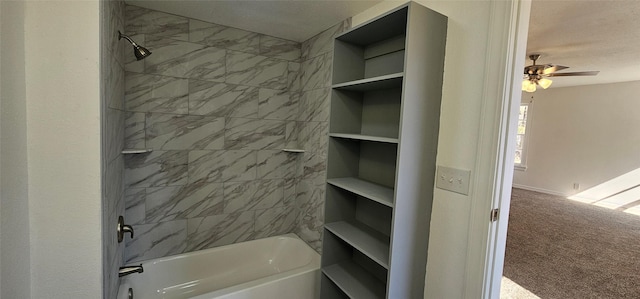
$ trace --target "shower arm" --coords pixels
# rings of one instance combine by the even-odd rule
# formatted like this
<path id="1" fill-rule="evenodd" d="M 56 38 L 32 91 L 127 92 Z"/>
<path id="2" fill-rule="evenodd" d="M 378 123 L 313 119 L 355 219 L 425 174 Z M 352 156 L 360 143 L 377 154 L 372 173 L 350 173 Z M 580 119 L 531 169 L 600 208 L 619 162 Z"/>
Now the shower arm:
<path id="1" fill-rule="evenodd" d="M 124 38 L 128 41 L 133 45 L 133 51 L 135 56 L 138 61 L 143 59 L 147 57 L 152 54 L 149 50 L 141 46 L 136 43 L 128 36 L 123 34 L 118 30 L 119 38 L 119 40 L 123 38 Z"/>
<path id="2" fill-rule="evenodd" d="M 119 31 L 118 30 L 119 35 L 118 39 L 120 40 L 120 39 L 124 38 L 131 43 L 134 47 L 138 47 L 138 45 L 129 37 L 128 36 L 123 34 Z"/>

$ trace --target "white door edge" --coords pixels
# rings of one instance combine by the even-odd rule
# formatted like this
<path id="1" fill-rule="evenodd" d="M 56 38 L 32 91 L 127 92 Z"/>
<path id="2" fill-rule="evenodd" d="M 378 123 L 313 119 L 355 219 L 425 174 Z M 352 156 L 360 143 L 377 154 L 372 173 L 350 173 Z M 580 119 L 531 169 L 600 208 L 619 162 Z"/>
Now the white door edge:
<path id="1" fill-rule="evenodd" d="M 514 169 L 515 141 L 518 114 L 521 96 L 522 69 L 524 68 L 531 0 L 492 1 L 489 40 L 487 51 L 482 109 L 474 177 L 472 179 L 475 193 L 472 197 L 468 235 L 467 259 L 464 286 L 464 298 L 499 298 L 506 243 L 507 226 L 512 182 Z M 494 223 L 490 219 L 490 211 L 495 208 L 499 208 L 499 217 Z"/>

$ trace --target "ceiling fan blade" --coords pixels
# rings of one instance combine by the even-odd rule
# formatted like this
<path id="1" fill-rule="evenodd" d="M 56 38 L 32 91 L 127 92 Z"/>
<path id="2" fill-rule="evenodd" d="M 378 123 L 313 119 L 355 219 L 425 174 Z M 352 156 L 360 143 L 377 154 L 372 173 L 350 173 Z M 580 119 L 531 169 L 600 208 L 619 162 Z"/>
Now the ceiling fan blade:
<path id="1" fill-rule="evenodd" d="M 598 71 L 586 71 L 582 72 L 576 72 L 558 73 L 554 73 L 546 74 L 543 76 L 552 77 L 571 76 L 594 76 L 598 74 L 600 72 Z"/>
<path id="2" fill-rule="evenodd" d="M 547 64 L 542 72 L 542 74 L 550 74 L 555 72 L 561 70 L 569 68 L 569 67 L 559 65 L 555 65 L 549 64 L 548 66 Z"/>

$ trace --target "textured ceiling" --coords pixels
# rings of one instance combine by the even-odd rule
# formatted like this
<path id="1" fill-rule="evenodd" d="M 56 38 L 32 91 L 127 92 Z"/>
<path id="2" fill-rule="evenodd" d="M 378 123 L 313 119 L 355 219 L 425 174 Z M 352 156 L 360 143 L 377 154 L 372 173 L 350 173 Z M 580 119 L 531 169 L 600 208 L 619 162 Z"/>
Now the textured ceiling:
<path id="1" fill-rule="evenodd" d="M 632 0 L 603 0 L 595 1 L 575 0 L 567 1 L 533 0 L 532 6 L 527 49 L 527 53 L 542 53 L 542 57 L 538 60 L 538 64 L 551 63 L 571 67 L 561 72 L 600 70 L 599 75 L 591 77 L 559 77 L 551 78 L 554 82 L 551 88 L 558 87 L 619 82 L 640 80 L 640 1 Z M 526 65 L 530 65 L 532 61 L 527 61 Z"/>
<path id="2" fill-rule="evenodd" d="M 382 1 L 380 0 L 360 0 L 352 1 L 330 0 L 283 0 L 275 1 L 265 0 L 253 1 L 187 0 L 180 1 L 154 0 L 127 0 L 126 3 L 218 24 L 265 34 L 295 41 L 301 42 L 307 39 L 345 19 L 357 14 Z"/>
<path id="3" fill-rule="evenodd" d="M 599 75 L 591 77 L 561 77 L 551 78 L 554 82 L 552 87 L 608 83 L 640 80 L 640 0 L 533 0 L 527 49 L 527 53 L 541 53 L 540 64 L 552 63 L 571 67 L 564 72 L 599 70 Z M 303 41 L 336 23 L 359 13 L 382 1 L 380 0 L 358 0 L 352 1 L 330 0 L 282 0 L 278 1 L 264 0 L 245 1 L 195 0 L 170 1 L 166 0 L 126 0 L 127 3 L 166 12 L 297 41 Z M 526 65 L 532 64 L 527 60 Z"/>

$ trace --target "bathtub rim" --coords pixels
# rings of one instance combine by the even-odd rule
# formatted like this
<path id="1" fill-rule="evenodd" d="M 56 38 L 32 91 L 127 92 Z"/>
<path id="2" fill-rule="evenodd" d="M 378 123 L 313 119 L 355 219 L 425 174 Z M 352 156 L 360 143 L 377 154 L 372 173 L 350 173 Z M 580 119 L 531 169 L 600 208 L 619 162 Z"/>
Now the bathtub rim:
<path id="1" fill-rule="evenodd" d="M 321 262 L 321 255 L 294 233 L 288 233 L 281 235 L 273 236 L 236 243 L 205 249 L 145 260 L 129 263 L 132 264 L 152 265 L 164 262 L 169 262 L 185 258 L 210 254 L 217 251 L 222 251 L 235 246 L 245 245 L 271 239 L 281 239 L 279 238 L 298 240 L 294 242 L 300 242 L 311 255 L 311 259 L 306 263 L 292 269 L 271 275 L 233 285 L 198 295 L 189 298 L 197 299 L 224 296 L 233 294 L 249 288 L 255 288 L 273 283 L 300 275 L 314 275 L 309 272 L 315 272 L 316 277 L 319 277 Z M 120 285 L 128 285 L 132 287 L 130 279 L 139 280 L 132 277 L 123 277 L 120 281 Z M 146 275 L 153 275 L 151 272 Z M 318 284 L 320 279 L 316 279 Z M 140 274 L 145 276 L 145 273 Z M 117 295 L 120 296 L 120 291 Z"/>
<path id="2" fill-rule="evenodd" d="M 169 261 L 178 259 L 186 257 L 186 256 L 201 255 L 216 251 L 220 251 L 233 246 L 237 246 L 240 244 L 250 243 L 275 238 L 283 238 L 287 237 L 293 239 L 299 240 L 312 251 L 318 253 L 312 248 L 297 235 L 294 233 L 288 233 L 281 235 L 267 237 L 235 243 L 225 245 L 216 247 L 198 250 L 161 257 L 127 263 L 124 265 L 129 265 L 146 264 L 164 261 Z"/>
<path id="3" fill-rule="evenodd" d="M 210 299 L 230 295 L 241 292 L 250 288 L 256 288 L 291 278 L 295 276 L 308 275 L 315 275 L 310 273 L 315 272 L 316 278 L 319 278 L 320 272 L 320 261 L 319 254 L 314 251 L 314 253 L 318 255 L 318 259 L 314 258 L 311 263 L 299 268 L 292 269 L 281 273 L 246 282 L 240 284 L 217 290 L 191 297 L 189 299 Z M 316 283 L 319 283 L 319 279 L 316 279 Z"/>

